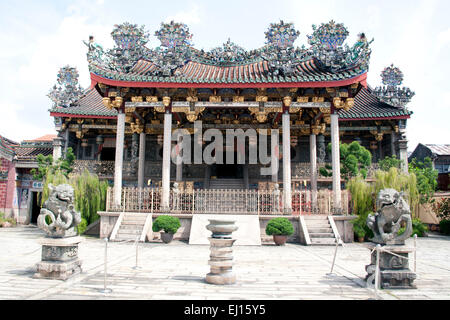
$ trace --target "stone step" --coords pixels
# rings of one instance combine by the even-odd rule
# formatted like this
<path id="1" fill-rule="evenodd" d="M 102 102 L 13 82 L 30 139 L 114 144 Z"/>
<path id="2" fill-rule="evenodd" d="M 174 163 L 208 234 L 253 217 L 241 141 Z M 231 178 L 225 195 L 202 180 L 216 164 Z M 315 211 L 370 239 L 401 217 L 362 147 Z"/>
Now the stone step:
<path id="1" fill-rule="evenodd" d="M 142 229 L 139 230 L 135 229 L 134 230 L 130 229 L 119 229 L 117 233 L 119 235 L 140 235 L 142 233 Z"/>
<path id="2" fill-rule="evenodd" d="M 309 233 L 310 238 L 333 238 L 333 239 L 335 238 L 333 233 Z"/>
<path id="3" fill-rule="evenodd" d="M 311 238 L 311 245 L 336 245 L 336 241 L 335 238 Z"/>
<path id="4" fill-rule="evenodd" d="M 326 215 L 305 215 L 303 216 L 305 221 L 312 220 L 316 221 L 319 220 L 327 220 L 328 222 L 328 216 Z"/>
<path id="5" fill-rule="evenodd" d="M 133 224 L 121 224 L 120 228 L 119 229 L 119 230 L 124 229 L 129 230 L 133 230 L 142 229 L 143 227 L 143 225 Z"/>
<path id="6" fill-rule="evenodd" d="M 331 225 L 330 224 L 322 223 L 306 223 L 306 225 L 308 229 L 311 228 L 331 228 Z"/>
<path id="7" fill-rule="evenodd" d="M 136 241 L 136 235 L 117 235 L 115 240 L 111 240 L 114 241 L 129 241 L 131 242 Z"/>
<path id="8" fill-rule="evenodd" d="M 331 233 L 333 232 L 331 227 L 326 228 L 318 227 L 309 227 L 307 228 L 309 233 Z"/>

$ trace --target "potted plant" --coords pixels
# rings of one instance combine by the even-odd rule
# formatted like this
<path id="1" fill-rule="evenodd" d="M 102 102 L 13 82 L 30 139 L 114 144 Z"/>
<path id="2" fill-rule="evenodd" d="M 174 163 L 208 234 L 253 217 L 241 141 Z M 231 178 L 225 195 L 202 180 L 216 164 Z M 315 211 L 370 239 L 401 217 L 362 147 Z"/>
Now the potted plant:
<path id="1" fill-rule="evenodd" d="M 274 218 L 269 221 L 266 227 L 266 234 L 268 235 L 272 235 L 274 241 L 276 245 L 283 245 L 286 243 L 287 237 L 293 234 L 294 233 L 294 229 L 292 223 L 286 218 L 278 217 L 280 218 Z"/>
<path id="2" fill-rule="evenodd" d="M 354 232 L 357 238 L 360 243 L 364 242 L 365 238 L 365 232 L 364 228 L 360 225 L 359 224 L 355 224 L 353 227 Z"/>
<path id="3" fill-rule="evenodd" d="M 166 215 L 162 215 L 158 217 L 157 217 L 153 223 L 152 229 L 154 232 L 158 232 L 162 230 L 161 235 L 161 239 L 164 243 L 168 243 L 172 241 L 173 237 L 173 236 L 181 226 L 179 219 L 176 217 Z"/>

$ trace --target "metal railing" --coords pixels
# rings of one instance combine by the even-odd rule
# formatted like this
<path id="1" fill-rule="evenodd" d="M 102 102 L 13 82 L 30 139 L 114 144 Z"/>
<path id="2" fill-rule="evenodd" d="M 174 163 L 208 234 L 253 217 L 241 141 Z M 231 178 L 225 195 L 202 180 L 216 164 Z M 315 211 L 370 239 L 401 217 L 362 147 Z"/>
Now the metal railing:
<path id="1" fill-rule="evenodd" d="M 169 205 L 169 211 L 173 213 L 186 214 L 234 214 L 279 215 L 285 212 L 282 190 L 230 189 L 201 189 L 181 190 L 172 188 L 170 192 Z M 162 189 L 158 187 L 143 188 L 129 187 L 123 187 L 121 194 L 121 205 L 115 205 L 113 188 L 108 188 L 106 210 L 120 212 L 140 212 L 155 213 L 168 212 L 161 207 L 161 197 Z M 314 210 L 311 200 L 311 190 L 302 191 L 296 190 L 292 191 L 292 215 L 319 214 L 330 214 L 333 205 L 333 194 L 331 190 L 326 189 L 317 191 L 317 205 Z M 348 191 L 342 190 L 342 207 L 344 215 L 349 213 Z"/>

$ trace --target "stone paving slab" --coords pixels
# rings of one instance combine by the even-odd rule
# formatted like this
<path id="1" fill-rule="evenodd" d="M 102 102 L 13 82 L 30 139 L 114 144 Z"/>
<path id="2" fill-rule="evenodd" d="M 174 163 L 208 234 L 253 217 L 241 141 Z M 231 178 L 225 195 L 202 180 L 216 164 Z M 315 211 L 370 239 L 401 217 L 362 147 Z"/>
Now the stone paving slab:
<path id="1" fill-rule="evenodd" d="M 189 245 L 184 242 L 175 241 L 168 245 L 160 243 L 145 243 L 138 246 L 140 269 L 134 269 L 136 249 L 133 243 L 108 243 L 107 287 L 114 291 L 106 294 L 100 292 L 104 286 L 104 240 L 86 236 L 79 249 L 79 256 L 83 262 L 81 274 L 66 281 L 57 280 L 33 279 L 36 263 L 40 261 L 41 253 L 38 239 L 44 236 L 43 232 L 32 226 L 20 226 L 16 228 L 0 228 L 0 240 L 3 252 L 0 262 L 0 299 L 7 300 L 43 299 L 82 300 L 108 299 L 217 300 L 247 299 L 264 300 L 366 300 L 375 298 L 373 290 L 366 288 L 364 280 L 365 274 L 365 265 L 369 264 L 370 252 L 364 244 L 354 243 L 339 247 L 333 275 L 329 275 L 335 247 L 331 246 L 320 246 L 308 247 L 292 243 L 281 247 L 271 245 L 234 247 L 234 268 L 237 278 L 237 284 L 225 286 L 207 284 L 204 279 L 209 270 L 209 245 Z M 411 300 L 450 299 L 450 237 L 432 235 L 427 238 L 418 238 L 416 289 L 400 290 L 381 290 L 378 298 L 389 300 L 404 299 Z"/>

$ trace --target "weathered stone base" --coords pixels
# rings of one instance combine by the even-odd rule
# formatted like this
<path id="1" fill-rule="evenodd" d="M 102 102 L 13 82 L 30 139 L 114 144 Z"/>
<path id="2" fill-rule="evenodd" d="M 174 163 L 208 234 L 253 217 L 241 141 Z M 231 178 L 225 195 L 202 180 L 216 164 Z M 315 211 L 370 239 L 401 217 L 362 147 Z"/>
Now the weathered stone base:
<path id="1" fill-rule="evenodd" d="M 67 238 L 48 238 L 40 239 L 39 242 L 42 246 L 42 261 L 36 265 L 37 272 L 34 274 L 33 278 L 40 278 L 60 280 L 66 280 L 82 272 L 81 268 L 82 262 L 78 257 L 78 245 L 83 240 L 79 237 L 69 237 Z"/>
<path id="2" fill-rule="evenodd" d="M 33 276 L 33 278 L 45 279 L 66 280 L 78 274 L 82 271 L 81 267 L 82 263 L 80 259 L 78 259 L 68 262 L 57 262 L 43 261 L 37 264 L 37 272 Z"/>
<path id="3" fill-rule="evenodd" d="M 412 283 L 416 278 L 416 274 L 409 269 L 409 260 L 400 257 L 408 258 L 409 253 L 413 252 L 415 249 L 400 245 L 387 245 L 382 247 L 382 248 L 395 254 L 395 255 L 388 252 L 381 251 L 379 263 L 380 269 L 380 287 L 384 289 L 414 289 L 417 287 Z M 367 273 L 366 282 L 374 284 L 375 280 L 376 258 L 376 250 L 371 253 L 371 264 L 367 265 L 366 268 Z M 367 247 L 372 251 L 375 248 L 376 244 L 371 244 Z"/>

